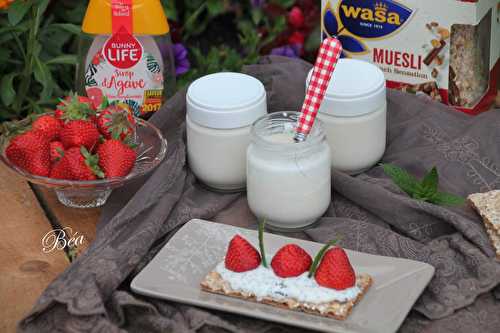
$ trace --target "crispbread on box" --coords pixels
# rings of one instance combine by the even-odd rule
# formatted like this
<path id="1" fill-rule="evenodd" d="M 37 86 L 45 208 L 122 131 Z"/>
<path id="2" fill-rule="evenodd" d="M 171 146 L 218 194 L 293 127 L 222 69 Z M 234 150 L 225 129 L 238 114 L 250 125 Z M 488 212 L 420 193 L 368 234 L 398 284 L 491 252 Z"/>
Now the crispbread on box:
<path id="1" fill-rule="evenodd" d="M 484 193 L 476 193 L 468 196 L 468 201 L 471 205 L 478 213 L 482 218 L 491 241 L 496 251 L 496 256 L 500 261 L 500 190 L 494 190 Z"/>
<path id="2" fill-rule="evenodd" d="M 340 247 L 329 248 L 333 243 L 326 244 L 316 255 L 314 261 L 308 253 L 296 244 L 286 244 L 275 253 L 271 260 L 264 255 L 263 226 L 259 226 L 259 243 L 260 253 L 245 239 L 239 235 L 234 236 L 228 246 L 224 260 L 208 273 L 200 284 L 202 290 L 209 292 L 266 304 L 287 309 L 300 311 L 339 320 L 345 320 L 373 283 L 372 277 L 367 274 L 356 274 L 349 260 L 347 253 Z"/>

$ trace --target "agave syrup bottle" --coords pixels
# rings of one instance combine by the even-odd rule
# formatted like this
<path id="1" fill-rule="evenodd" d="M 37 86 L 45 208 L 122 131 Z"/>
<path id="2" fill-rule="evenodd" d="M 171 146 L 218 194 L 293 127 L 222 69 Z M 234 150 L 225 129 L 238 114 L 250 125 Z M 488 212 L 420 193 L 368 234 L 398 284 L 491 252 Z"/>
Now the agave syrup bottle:
<path id="1" fill-rule="evenodd" d="M 174 93 L 175 85 L 175 71 L 172 48 L 169 32 L 169 26 L 162 6 L 159 0 L 90 0 L 82 26 L 83 33 L 81 38 L 79 52 L 80 61 L 77 67 L 77 89 L 80 93 L 88 96 L 99 104 L 101 100 L 106 96 L 110 102 L 126 103 L 136 116 L 147 118 L 160 109 L 164 101 Z"/>

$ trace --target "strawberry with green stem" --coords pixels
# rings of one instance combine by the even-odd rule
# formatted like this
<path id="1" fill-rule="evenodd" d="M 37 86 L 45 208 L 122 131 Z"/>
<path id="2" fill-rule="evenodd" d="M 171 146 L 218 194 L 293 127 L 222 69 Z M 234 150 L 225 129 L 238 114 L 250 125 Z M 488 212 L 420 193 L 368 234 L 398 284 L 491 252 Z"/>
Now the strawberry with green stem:
<path id="1" fill-rule="evenodd" d="M 61 99 L 54 113 L 55 118 L 63 121 L 88 119 L 93 120 L 95 119 L 96 111 L 92 102 L 92 100 L 87 97 L 83 96 L 79 96 L 75 93 L 68 96 L 63 99 Z"/>
<path id="2" fill-rule="evenodd" d="M 99 159 L 98 155 L 93 155 L 83 146 L 81 147 L 73 147 L 65 151 L 64 155 L 61 160 L 54 165 L 50 173 L 50 178 L 82 181 L 95 180 L 98 178 L 104 178 L 104 174 L 98 165 Z"/>
<path id="3" fill-rule="evenodd" d="M 327 249 L 334 243 L 330 242 L 323 247 L 316 257 L 309 273 L 310 278 L 314 275 L 314 277 L 317 283 L 321 286 L 337 290 L 343 290 L 349 288 L 354 287 L 356 282 L 356 276 L 354 270 L 344 249 L 337 247 Z"/>
<path id="4" fill-rule="evenodd" d="M 134 132 L 135 122 L 134 118 L 126 106 L 116 105 L 110 105 L 103 110 L 97 117 L 97 126 L 101 134 L 107 139 L 119 139 L 123 141 L 131 138 Z"/>

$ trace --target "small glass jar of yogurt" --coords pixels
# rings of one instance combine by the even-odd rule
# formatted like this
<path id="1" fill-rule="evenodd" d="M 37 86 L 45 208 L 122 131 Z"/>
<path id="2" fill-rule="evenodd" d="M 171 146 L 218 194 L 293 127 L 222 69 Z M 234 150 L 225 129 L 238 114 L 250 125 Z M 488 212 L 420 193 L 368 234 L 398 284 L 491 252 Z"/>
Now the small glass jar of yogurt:
<path id="1" fill-rule="evenodd" d="M 332 152 L 332 168 L 341 171 L 351 174 L 358 174 L 368 169 L 377 163 L 384 154 L 386 146 L 386 118 L 387 110 L 385 78 L 383 72 L 376 66 L 364 61 L 352 59 L 340 59 L 337 65 L 318 113 L 317 118 L 321 120 Z M 310 72 L 306 84 L 306 88 L 311 76 Z"/>
<path id="2" fill-rule="evenodd" d="M 250 209 L 258 219 L 265 219 L 267 225 L 282 230 L 303 228 L 313 223 L 325 213 L 331 201 L 331 153 L 319 120 L 315 124 L 313 129 L 304 142 L 295 143 L 293 139 L 297 120 L 299 116 L 299 112 L 277 112 L 265 116 L 259 119 L 253 124 L 251 136 L 252 140 L 247 152 L 247 197 Z"/>
<path id="3" fill-rule="evenodd" d="M 187 92 L 186 103 L 187 150 L 189 166 L 199 181 L 214 190 L 225 192 L 237 192 L 245 189 L 246 183 L 246 151 L 250 141 L 251 126 L 254 121 L 267 113 L 266 94 L 263 84 L 258 80 L 248 75 L 237 73 L 226 72 L 207 75 L 193 82 Z"/>

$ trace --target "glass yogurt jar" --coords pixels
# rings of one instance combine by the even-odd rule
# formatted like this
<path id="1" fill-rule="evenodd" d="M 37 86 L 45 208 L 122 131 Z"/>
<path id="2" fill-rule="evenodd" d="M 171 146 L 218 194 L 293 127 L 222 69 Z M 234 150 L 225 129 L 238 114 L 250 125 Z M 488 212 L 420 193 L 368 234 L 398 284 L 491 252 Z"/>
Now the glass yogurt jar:
<path id="1" fill-rule="evenodd" d="M 200 182 L 212 189 L 221 192 L 236 192 L 244 190 L 246 185 L 246 151 L 250 141 L 252 124 L 260 117 L 267 113 L 266 93 L 263 84 L 258 80 L 248 75 L 237 73 L 226 72 L 207 75 L 193 82 L 188 89 L 186 98 L 187 106 L 186 124 L 187 130 L 187 149 L 189 166 Z"/>
<path id="2" fill-rule="evenodd" d="M 386 120 L 387 108 L 385 79 L 382 71 L 376 66 L 367 62 L 353 59 L 340 59 L 328 87 L 317 116 L 322 122 L 332 154 L 332 168 L 341 171 L 351 174 L 358 174 L 368 169 L 377 163 L 383 156 L 386 146 Z M 311 76 L 309 72 L 306 88 Z"/>
<path id="3" fill-rule="evenodd" d="M 265 219 L 267 225 L 282 230 L 303 228 L 313 223 L 325 213 L 331 201 L 331 153 L 320 124 L 318 120 L 305 142 L 295 143 L 293 139 L 297 120 L 299 116 L 299 112 L 279 112 L 266 115 L 257 120 L 252 126 L 251 143 L 247 151 L 247 196 L 250 209 L 259 219 Z"/>

